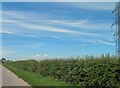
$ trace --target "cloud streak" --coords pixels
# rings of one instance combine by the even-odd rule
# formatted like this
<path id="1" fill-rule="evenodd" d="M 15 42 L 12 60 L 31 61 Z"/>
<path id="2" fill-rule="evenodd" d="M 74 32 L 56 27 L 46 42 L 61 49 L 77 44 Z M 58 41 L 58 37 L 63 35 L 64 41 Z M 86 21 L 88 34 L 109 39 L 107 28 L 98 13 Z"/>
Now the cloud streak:
<path id="1" fill-rule="evenodd" d="M 96 30 L 100 31 L 98 30 L 105 30 L 106 27 L 109 27 L 110 23 L 94 23 L 96 22 L 93 23 L 88 20 L 85 19 L 80 21 L 75 22 L 63 21 L 58 21 L 56 20 L 50 21 L 57 24 L 60 24 L 65 25 L 73 27 L 82 28 L 83 29 L 84 27 L 84 31 L 86 29 Z"/>
<path id="2" fill-rule="evenodd" d="M 77 33 L 77 32 L 65 29 L 62 28 L 52 27 L 45 25 L 46 26 L 32 24 L 24 22 L 25 19 L 27 18 L 23 19 L 24 20 L 22 21 L 16 20 L 4 19 L 3 17 L 3 24 L 7 23 L 17 23 L 15 24 L 24 28 L 35 30 L 49 31 L 54 32 L 67 33 Z M 6 14 L 10 17 L 16 16 L 21 19 L 22 18 L 24 18 L 23 17 L 14 13 L 12 14 L 11 12 L 10 14 L 6 12 L 3 13 Z M 9 25 L 10 24 L 8 24 L 8 25 Z"/>
<path id="3" fill-rule="evenodd" d="M 22 21 L 17 20 L 3 19 L 3 25 L 5 25 L 5 24 L 9 25 L 14 24 L 12 25 L 17 24 L 15 25 L 29 30 L 33 30 L 46 31 L 51 32 L 66 33 L 74 34 L 87 35 L 92 35 L 94 34 L 82 31 L 74 31 L 67 28 L 68 29 L 55 27 L 54 26 L 42 25 L 33 24 Z M 84 20 L 80 21 L 82 22 L 68 23 L 67 21 L 67 23 L 64 21 L 63 21 L 53 20 L 55 21 L 51 20 L 53 21 L 49 20 L 47 21 L 52 21 L 50 22 L 57 24 L 55 23 L 62 25 L 66 26 L 64 25 L 70 26 L 79 27 L 79 25 L 83 25 L 88 21 Z M 31 36 L 33 36 L 32 34 Z"/>
<path id="4" fill-rule="evenodd" d="M 2 29 L 1 31 L 0 29 L 0 33 L 12 34 L 14 34 L 14 33 L 9 31 L 5 31 Z"/>
<path id="5" fill-rule="evenodd" d="M 100 40 L 96 40 L 98 41 L 89 41 L 94 44 L 99 44 L 110 45 L 114 46 L 115 44 L 111 42 Z"/>
<path id="6" fill-rule="evenodd" d="M 60 28 L 53 27 L 47 26 L 43 26 L 30 24 L 24 23 L 25 24 L 21 23 L 20 26 L 22 26 L 22 27 L 34 30 L 38 30 L 47 31 L 54 32 L 67 33 L 77 33 L 77 32 L 64 29 Z"/>

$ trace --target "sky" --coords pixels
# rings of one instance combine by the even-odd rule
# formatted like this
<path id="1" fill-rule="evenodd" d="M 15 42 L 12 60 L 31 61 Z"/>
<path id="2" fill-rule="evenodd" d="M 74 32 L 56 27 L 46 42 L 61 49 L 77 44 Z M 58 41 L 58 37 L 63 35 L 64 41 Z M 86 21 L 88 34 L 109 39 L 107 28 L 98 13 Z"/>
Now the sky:
<path id="1" fill-rule="evenodd" d="M 3 2 L 118 2 L 120 0 L 0 0 Z"/>
<path id="2" fill-rule="evenodd" d="M 115 40 L 113 36 L 114 32 L 111 28 L 111 24 L 112 24 L 114 20 L 114 16 L 112 12 L 115 6 L 115 2 L 2 2 L 2 29 L 0 32 L 0 36 L 2 33 L 2 57 L 3 57 L 14 60 L 25 59 L 42 59 L 60 57 L 78 56 L 93 55 L 97 56 L 103 54 L 108 54 L 106 53 L 114 54 L 115 52 Z"/>

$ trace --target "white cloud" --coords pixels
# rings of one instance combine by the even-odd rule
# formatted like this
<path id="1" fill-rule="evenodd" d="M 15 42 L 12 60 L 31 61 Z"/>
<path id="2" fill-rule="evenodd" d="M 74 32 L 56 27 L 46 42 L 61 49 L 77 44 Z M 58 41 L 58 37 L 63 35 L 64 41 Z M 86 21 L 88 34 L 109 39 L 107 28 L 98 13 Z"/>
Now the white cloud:
<path id="1" fill-rule="evenodd" d="M 101 40 L 97 40 L 95 41 L 90 41 L 91 43 L 98 44 L 102 44 L 109 45 L 113 45 L 114 46 L 116 44 L 106 41 Z"/>
<path id="2" fill-rule="evenodd" d="M 100 30 L 105 30 L 108 26 L 108 24 L 104 23 L 92 23 L 88 21 L 90 20 L 85 19 L 80 21 L 74 22 L 67 21 L 63 20 L 65 21 L 55 20 L 46 19 L 44 20 L 45 21 L 41 20 L 40 21 L 40 22 L 44 21 L 42 22 L 44 23 L 46 22 L 46 24 L 35 24 L 35 23 L 28 22 L 25 20 L 29 20 L 29 16 L 27 13 L 28 16 L 24 16 L 24 14 L 19 14 L 16 12 L 9 12 L 11 13 L 4 11 L 4 14 L 8 14 L 7 15 L 9 18 L 9 19 L 4 19 L 3 17 L 3 22 L 4 24 L 9 23 L 6 25 L 16 24 L 15 26 L 21 27 L 21 30 L 20 31 L 24 33 L 24 28 L 29 31 L 30 30 L 34 30 L 32 31 L 36 30 L 50 32 L 66 33 L 72 35 L 79 36 L 77 35 L 81 36 L 79 35 L 93 36 L 98 37 L 96 36 L 102 36 L 98 34 L 99 33 L 92 33 L 91 31 L 91 33 L 87 31 L 88 29 L 93 30 L 102 31 Z M 20 34 L 19 32 L 19 35 L 35 37 L 37 37 L 37 35 L 35 34 Z M 71 30 L 68 28 L 63 28 L 65 26 L 74 27 L 80 28 L 75 30 Z M 48 26 L 47 21 L 49 23 L 56 24 L 60 24 L 58 25 L 64 26 L 62 27 L 56 27 L 53 25 L 49 25 Z M 14 17 L 15 15 L 15 18 L 19 19 L 23 19 L 21 20 L 10 20 L 10 18 L 10 17 Z M 78 29 L 84 29 L 84 31 L 80 30 Z M 106 35 L 102 35 L 103 36 L 107 36 Z"/>
<path id="3" fill-rule="evenodd" d="M 82 35 L 86 35 L 89 36 L 87 35 L 94 36 L 96 35 L 94 33 L 90 33 L 85 31 L 75 30 L 77 31 L 73 30 L 75 31 L 71 30 L 62 28 L 54 27 L 54 26 L 40 25 L 33 24 L 24 22 L 25 21 L 14 21 L 5 19 L 4 21 L 3 19 L 3 22 L 14 23 L 12 24 L 16 23 L 16 26 L 21 26 L 19 27 L 27 28 L 29 30 L 39 30 L 44 31 L 55 32 L 66 33 L 75 34 Z M 94 28 L 95 30 L 100 27 L 102 29 L 103 29 L 101 25 L 90 24 L 88 21 L 89 20 L 82 20 L 78 22 L 73 22 L 73 23 L 65 21 L 53 20 L 46 20 L 52 23 L 53 23 L 59 24 L 62 25 L 66 26 L 64 25 L 71 26 L 80 28 L 84 28 L 87 29 L 88 28 L 93 30 Z M 28 35 L 31 36 L 35 36 L 33 35 Z M 27 37 L 27 34 L 26 35 Z"/>
<path id="4" fill-rule="evenodd" d="M 48 57 L 47 53 L 46 55 L 45 53 L 45 57 Z"/>
<path id="5" fill-rule="evenodd" d="M 47 26 L 37 25 L 25 23 L 23 23 L 19 24 L 19 25 L 25 28 L 32 29 L 33 30 L 37 30 L 48 31 L 55 32 L 68 33 L 77 33 L 74 31 L 68 30 L 60 28 Z"/>
<path id="6" fill-rule="evenodd" d="M 56 24 L 64 25 L 65 27 L 65 25 L 68 26 L 74 27 L 87 29 L 96 30 L 105 30 L 106 27 L 109 27 L 110 24 L 108 23 L 93 23 L 88 21 L 88 20 L 85 19 L 80 21 L 74 22 L 65 21 L 53 20 L 46 20 L 46 21 L 51 23 Z M 44 25 L 46 26 L 32 24 L 28 23 L 27 23 L 20 21 L 9 20 L 5 19 L 4 21 L 3 19 L 3 23 L 16 23 L 16 25 L 18 25 L 22 27 L 31 29 L 36 30 L 51 31 L 56 32 L 71 33 L 78 33 L 75 31 L 71 31 L 67 29 L 60 28 Z"/>
<path id="7" fill-rule="evenodd" d="M 63 21 L 59 21 L 55 20 L 51 21 L 53 23 L 65 25 L 73 27 L 82 28 L 84 28 L 85 31 L 85 29 L 98 30 L 105 30 L 106 27 L 111 27 L 109 25 L 111 24 L 107 23 L 97 23 L 93 22 L 93 23 L 86 19 L 83 20 L 75 22 Z"/>
<path id="8" fill-rule="evenodd" d="M 49 56 L 46 54 L 35 54 L 37 55 L 33 56 L 33 58 L 39 61 L 39 60 L 43 60 L 47 58 Z"/>
<path id="9" fill-rule="evenodd" d="M 110 45 L 116 45 L 113 43 L 101 40 L 99 42 L 103 44 Z"/>
<path id="10" fill-rule="evenodd" d="M 18 19 L 18 18 L 23 20 L 20 21 L 20 20 L 12 20 L 4 18 L 3 19 L 3 24 L 7 23 L 16 23 L 16 25 L 26 28 L 34 30 L 38 30 L 47 31 L 55 32 L 68 33 L 77 33 L 77 32 L 65 29 L 61 28 L 54 27 L 50 26 L 46 26 L 45 24 L 45 26 L 32 24 L 30 23 L 25 22 L 24 20 L 29 20 L 27 18 L 23 18 L 23 16 L 17 13 L 12 13 L 14 12 L 10 13 L 9 13 L 5 11 L 3 13 L 9 16 L 10 17 L 14 17 L 14 16 Z M 18 15 L 17 16 L 17 14 L 18 14 Z M 8 25 L 9 25 L 10 24 L 8 24 Z"/>
<path id="11" fill-rule="evenodd" d="M 36 54 L 35 57 L 40 57 L 41 55 L 40 54 Z"/>
<path id="12" fill-rule="evenodd" d="M 3 25 L 5 23 L 16 23 L 18 21 L 7 19 L 3 19 L 2 21 Z"/>
<path id="13" fill-rule="evenodd" d="M 58 28 L 53 26 L 53 27 L 45 25 L 44 26 L 42 25 L 37 25 L 25 23 L 19 23 L 18 25 L 22 27 L 29 29 L 28 30 L 32 29 L 30 30 L 39 30 L 44 31 L 53 32 L 66 33 L 72 34 L 83 35 L 90 36 L 88 35 L 95 36 L 95 34 L 94 33 L 90 33 L 85 31 L 76 30 L 76 31 L 71 30 L 62 28 Z M 72 23 L 71 25 L 69 24 L 66 25 L 72 26 Z M 82 26 L 84 27 L 83 24 Z M 74 24 L 73 23 L 73 25 L 74 25 Z M 78 26 L 78 25 L 77 24 L 77 26 Z M 93 27 L 92 26 L 92 28 L 93 28 Z"/>
<path id="14" fill-rule="evenodd" d="M 77 22 L 75 22 L 63 21 L 55 20 L 51 20 L 52 23 L 64 24 L 69 25 L 79 25 L 84 24 L 88 22 L 89 21 L 85 19 Z"/>
<path id="15" fill-rule="evenodd" d="M 14 33 L 9 31 L 5 31 L 2 29 L 1 31 L 0 29 L 0 33 L 12 34 L 14 34 Z"/>
<path id="16" fill-rule="evenodd" d="M 14 20 L 5 19 L 3 21 L 5 25 L 5 23 L 13 23 L 13 24 L 16 23 L 16 26 L 20 26 L 20 27 L 27 28 L 29 30 L 31 29 L 31 30 L 41 30 L 41 31 L 49 31 L 49 32 L 72 33 L 72 34 L 90 35 L 89 33 L 86 32 L 82 32 L 82 31 L 81 32 L 73 31 L 68 29 L 64 29 L 64 28 L 58 28 L 53 26 L 47 26 L 47 25 L 35 25 L 35 24 L 27 23 L 23 21 L 14 21 Z M 72 24 L 71 23 L 64 23 L 64 21 L 61 21 L 61 22 L 59 20 L 60 24 L 69 25 L 69 26 L 76 26 L 77 25 L 78 26 L 78 24 L 83 24 L 87 21 L 84 20 L 78 23 L 72 23 Z M 48 20 L 49 22 L 50 20 Z M 33 36 L 32 34 L 31 36 Z M 91 35 L 93 35 L 91 34 Z M 54 21 L 53 21 L 54 22 Z M 56 21 L 55 21 L 56 22 Z M 57 22 L 58 22 L 58 21 Z M 62 23 L 63 22 L 63 23 Z M 8 24 L 9 25 L 9 24 Z"/>

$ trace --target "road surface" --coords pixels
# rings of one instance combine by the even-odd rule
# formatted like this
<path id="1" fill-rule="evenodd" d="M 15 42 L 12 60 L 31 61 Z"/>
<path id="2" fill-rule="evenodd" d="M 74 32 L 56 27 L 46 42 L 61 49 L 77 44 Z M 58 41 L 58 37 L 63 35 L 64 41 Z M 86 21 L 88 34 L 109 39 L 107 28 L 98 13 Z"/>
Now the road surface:
<path id="1" fill-rule="evenodd" d="M 28 84 L 21 79 L 19 78 L 13 73 L 7 69 L 5 67 L 1 66 L 2 70 L 2 86 L 30 86 Z"/>

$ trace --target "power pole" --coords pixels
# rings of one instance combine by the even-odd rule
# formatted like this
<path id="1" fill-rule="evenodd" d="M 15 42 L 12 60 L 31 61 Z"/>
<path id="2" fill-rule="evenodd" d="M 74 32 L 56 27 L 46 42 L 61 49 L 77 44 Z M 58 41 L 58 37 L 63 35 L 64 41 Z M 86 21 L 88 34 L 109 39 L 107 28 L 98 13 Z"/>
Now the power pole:
<path id="1" fill-rule="evenodd" d="M 111 26 L 114 26 L 115 24 L 116 29 L 115 30 L 116 44 L 116 54 L 120 59 L 120 1 L 115 3 L 117 4 L 116 5 L 114 10 L 115 11 L 111 12 L 115 14 L 115 19 L 113 20 L 115 20 L 113 25 Z"/>

